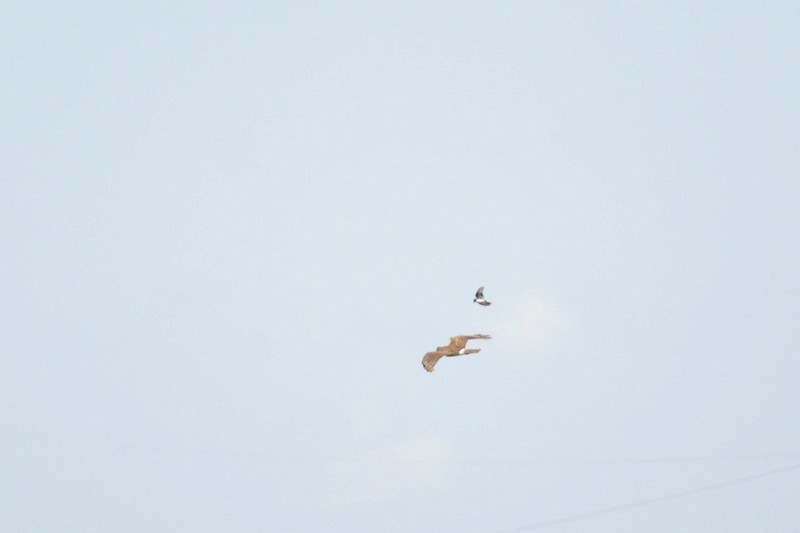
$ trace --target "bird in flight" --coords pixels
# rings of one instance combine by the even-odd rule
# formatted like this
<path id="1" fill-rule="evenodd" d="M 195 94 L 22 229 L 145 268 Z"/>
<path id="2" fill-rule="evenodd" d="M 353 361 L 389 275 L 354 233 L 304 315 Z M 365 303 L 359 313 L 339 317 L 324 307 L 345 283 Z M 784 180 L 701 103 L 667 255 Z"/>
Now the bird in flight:
<path id="1" fill-rule="evenodd" d="M 464 335 L 451 337 L 449 345 L 437 347 L 436 350 L 426 353 L 422 361 L 423 367 L 429 372 L 433 372 L 435 366 L 439 359 L 445 356 L 450 357 L 480 352 L 480 349 L 467 349 L 466 345 L 469 340 L 478 339 L 491 339 L 491 335 L 476 334 L 474 335 Z"/>
<path id="2" fill-rule="evenodd" d="M 484 297 L 483 292 L 484 288 L 482 285 L 477 291 L 475 295 L 475 299 L 473 301 L 483 306 L 487 306 L 491 305 L 491 302 L 487 301 Z"/>

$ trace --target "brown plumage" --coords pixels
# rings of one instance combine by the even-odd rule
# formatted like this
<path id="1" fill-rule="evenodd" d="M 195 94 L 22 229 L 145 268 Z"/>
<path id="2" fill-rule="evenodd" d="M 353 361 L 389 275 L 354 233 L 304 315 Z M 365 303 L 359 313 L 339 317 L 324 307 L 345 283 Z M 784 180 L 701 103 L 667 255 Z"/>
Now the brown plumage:
<path id="1" fill-rule="evenodd" d="M 429 372 L 433 372 L 435 366 L 439 359 L 445 356 L 450 357 L 480 352 L 480 349 L 466 349 L 466 345 L 469 340 L 476 339 L 491 339 L 490 335 L 477 334 L 475 335 L 464 335 L 451 337 L 449 345 L 445 346 L 437 347 L 435 351 L 428 352 L 424 357 L 422 361 L 423 367 Z"/>

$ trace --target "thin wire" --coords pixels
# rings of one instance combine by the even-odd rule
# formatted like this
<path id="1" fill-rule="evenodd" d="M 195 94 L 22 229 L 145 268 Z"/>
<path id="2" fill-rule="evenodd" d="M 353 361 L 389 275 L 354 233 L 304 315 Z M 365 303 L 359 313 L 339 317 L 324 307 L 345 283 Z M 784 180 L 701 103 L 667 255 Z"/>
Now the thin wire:
<path id="1" fill-rule="evenodd" d="M 606 459 L 598 458 L 546 459 L 456 459 L 452 461 L 458 465 L 491 466 L 502 466 L 517 467 L 521 465 L 554 466 L 565 466 L 595 464 L 650 464 L 695 462 L 759 460 L 782 458 L 786 459 L 799 457 L 800 453 L 774 453 L 772 454 L 749 454 L 722 456 L 692 456 L 637 458 L 610 458 Z"/>
<path id="2" fill-rule="evenodd" d="M 580 520 L 590 517 L 622 510 L 680 498 L 711 491 L 776 475 L 793 470 L 800 469 L 800 463 L 781 468 L 729 480 L 684 491 L 632 502 L 625 504 L 589 511 L 556 519 L 527 525 L 515 528 L 503 530 L 497 533 L 509 533 L 542 528 L 558 524 Z"/>

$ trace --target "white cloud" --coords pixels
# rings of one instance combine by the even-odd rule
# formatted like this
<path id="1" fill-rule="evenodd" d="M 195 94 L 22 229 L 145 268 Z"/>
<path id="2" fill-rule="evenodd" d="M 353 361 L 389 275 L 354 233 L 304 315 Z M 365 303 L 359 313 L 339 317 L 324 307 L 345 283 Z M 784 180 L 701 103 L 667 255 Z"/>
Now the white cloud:
<path id="1" fill-rule="evenodd" d="M 568 329 L 571 322 L 567 313 L 561 308 L 552 302 L 540 297 L 533 296 L 522 299 L 510 310 L 500 317 L 495 325 L 493 333 L 494 340 L 499 344 L 506 344 L 515 348 L 525 348 L 525 353 L 540 352 L 553 348 Z"/>

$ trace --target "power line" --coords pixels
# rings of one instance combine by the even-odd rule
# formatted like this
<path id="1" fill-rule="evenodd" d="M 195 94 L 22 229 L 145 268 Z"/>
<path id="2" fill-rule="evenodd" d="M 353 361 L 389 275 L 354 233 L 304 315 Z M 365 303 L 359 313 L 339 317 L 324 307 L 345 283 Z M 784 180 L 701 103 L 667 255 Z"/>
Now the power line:
<path id="1" fill-rule="evenodd" d="M 800 457 L 800 453 L 776 453 L 768 454 L 759 454 L 725 455 L 716 456 L 710 455 L 663 457 L 619 458 L 575 458 L 529 459 L 525 458 L 517 459 L 481 459 L 459 458 L 453 460 L 455 464 L 470 466 L 502 466 L 517 467 L 526 465 L 547 466 L 566 466 L 600 464 L 663 464 L 701 462 L 750 461 L 755 460 L 776 459 L 780 458 L 789 459 Z"/>
<path id="2" fill-rule="evenodd" d="M 683 491 L 605 508 L 598 509 L 568 516 L 552 520 L 540 522 L 510 529 L 503 530 L 497 533 L 510 533 L 542 528 L 558 524 L 575 521 L 599 515 L 627 509 L 680 498 L 711 491 L 776 475 L 793 470 L 800 469 L 800 463 L 743 477 L 732 479 L 717 483 Z"/>

